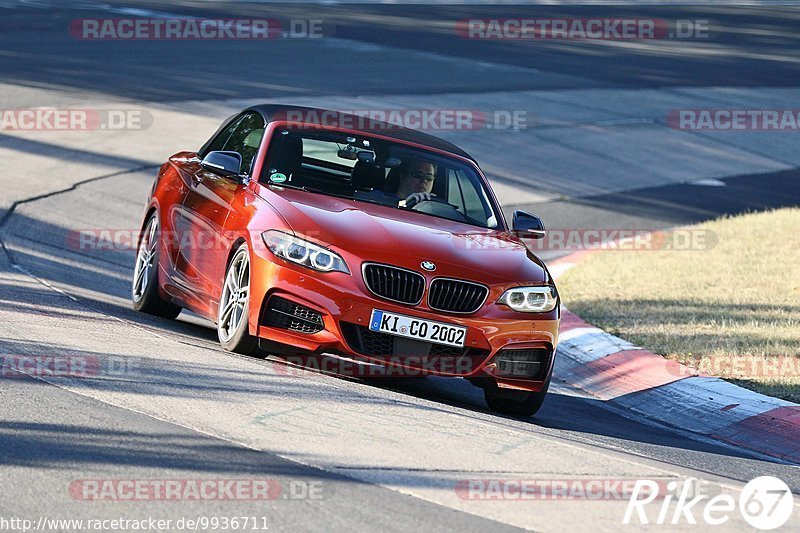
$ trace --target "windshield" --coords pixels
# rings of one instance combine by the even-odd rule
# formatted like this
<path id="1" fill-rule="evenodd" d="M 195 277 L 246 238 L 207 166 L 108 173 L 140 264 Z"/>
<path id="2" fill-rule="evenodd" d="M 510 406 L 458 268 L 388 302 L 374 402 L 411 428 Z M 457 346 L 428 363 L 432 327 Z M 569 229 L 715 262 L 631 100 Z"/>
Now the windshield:
<path id="1" fill-rule="evenodd" d="M 457 221 L 485 228 L 498 228 L 498 218 L 487 190 L 475 169 L 455 159 L 412 148 L 405 145 L 365 136 L 335 132 L 292 130 L 276 130 L 272 137 L 260 183 L 302 189 L 312 192 L 367 202 Z"/>

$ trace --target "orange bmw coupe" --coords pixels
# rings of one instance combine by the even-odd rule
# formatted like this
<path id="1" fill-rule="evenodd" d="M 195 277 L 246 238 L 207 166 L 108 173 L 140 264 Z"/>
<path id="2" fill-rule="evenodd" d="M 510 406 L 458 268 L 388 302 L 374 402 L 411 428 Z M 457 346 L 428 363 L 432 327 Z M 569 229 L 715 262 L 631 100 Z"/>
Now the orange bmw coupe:
<path id="1" fill-rule="evenodd" d="M 242 353 L 309 354 L 348 359 L 370 367 L 401 369 L 409 374 L 463 377 L 482 388 L 490 409 L 517 416 L 534 415 L 545 398 L 553 368 L 560 316 L 558 291 L 544 263 L 526 247 L 524 240 L 544 237 L 544 226 L 539 218 L 517 210 L 510 226 L 476 161 L 455 145 L 425 133 L 353 115 L 293 106 L 263 105 L 251 107 L 228 119 L 199 151 L 179 152 L 163 164 L 153 184 L 142 225 L 132 285 L 134 309 L 173 319 L 185 308 L 215 322 L 220 342 L 226 350 Z"/>

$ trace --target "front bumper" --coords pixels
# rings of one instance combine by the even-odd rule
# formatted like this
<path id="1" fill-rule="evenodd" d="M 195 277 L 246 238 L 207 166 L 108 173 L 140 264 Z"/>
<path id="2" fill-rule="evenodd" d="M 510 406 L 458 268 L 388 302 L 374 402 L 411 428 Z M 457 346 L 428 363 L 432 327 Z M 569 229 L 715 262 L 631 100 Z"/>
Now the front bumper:
<path id="1" fill-rule="evenodd" d="M 398 367 L 409 371 L 409 375 L 435 375 L 493 379 L 501 387 L 533 391 L 540 390 L 551 374 L 558 337 L 559 315 L 558 307 L 551 312 L 526 316 L 494 303 L 509 286 L 491 287 L 486 304 L 475 313 L 468 315 L 429 310 L 424 302 L 416 306 L 403 305 L 376 297 L 365 287 L 359 268 L 351 275 L 338 272 L 318 273 L 277 258 L 263 248 L 254 253 L 251 270 L 251 312 L 249 317 L 250 333 L 270 343 L 292 347 L 301 352 L 321 354 L 332 353 L 384 366 Z M 427 353 L 409 352 L 404 350 L 408 343 L 392 343 L 393 336 L 369 331 L 368 326 L 374 308 L 434 321 L 467 326 L 464 349 L 434 344 Z M 508 350 L 539 350 L 542 360 L 535 374 L 523 377 L 507 373 L 510 366 L 497 359 L 508 354 Z M 296 327 L 289 327 L 290 320 L 276 320 L 270 309 L 275 307 L 276 297 L 306 308 L 300 315 L 315 319 L 295 321 Z M 282 306 L 279 318 L 289 316 L 291 306 Z"/>

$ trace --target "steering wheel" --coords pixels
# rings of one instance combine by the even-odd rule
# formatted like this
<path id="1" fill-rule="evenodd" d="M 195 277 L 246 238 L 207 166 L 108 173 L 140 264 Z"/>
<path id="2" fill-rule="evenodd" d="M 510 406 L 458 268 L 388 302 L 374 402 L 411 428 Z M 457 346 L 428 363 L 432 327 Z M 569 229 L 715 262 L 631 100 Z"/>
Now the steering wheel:
<path id="1" fill-rule="evenodd" d="M 432 195 L 430 199 L 421 201 L 417 203 L 410 207 L 411 210 L 416 210 L 418 206 L 427 202 L 435 202 L 449 206 L 454 209 L 458 211 L 458 206 L 454 205 L 439 197 L 434 195 Z"/>
<path id="2" fill-rule="evenodd" d="M 412 206 L 411 210 L 445 218 L 452 220 L 470 222 L 469 218 L 465 214 L 458 210 L 456 206 L 444 200 L 434 197 L 429 200 L 425 200 Z"/>

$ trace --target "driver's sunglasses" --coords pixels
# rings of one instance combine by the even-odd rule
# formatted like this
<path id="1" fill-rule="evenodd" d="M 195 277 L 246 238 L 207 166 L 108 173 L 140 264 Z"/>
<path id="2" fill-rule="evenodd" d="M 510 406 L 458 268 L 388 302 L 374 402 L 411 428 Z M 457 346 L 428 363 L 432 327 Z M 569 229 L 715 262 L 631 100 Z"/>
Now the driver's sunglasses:
<path id="1" fill-rule="evenodd" d="M 434 174 L 430 173 L 425 173 L 419 170 L 415 170 L 417 171 L 413 171 L 410 175 L 414 178 L 419 180 L 434 181 Z"/>

